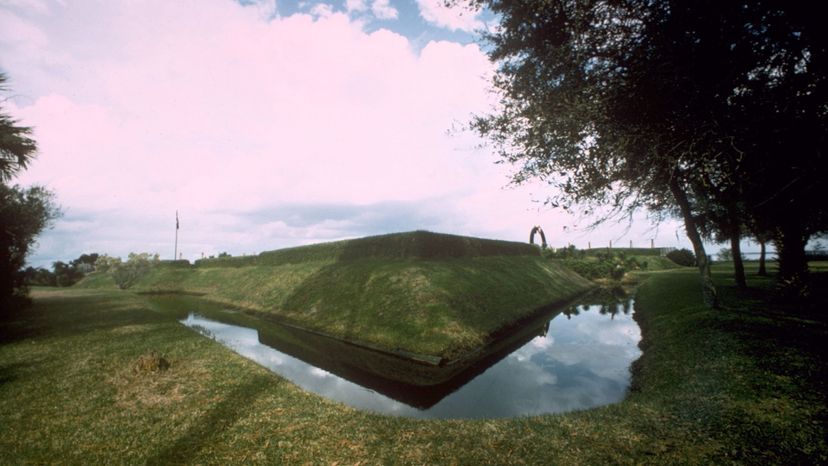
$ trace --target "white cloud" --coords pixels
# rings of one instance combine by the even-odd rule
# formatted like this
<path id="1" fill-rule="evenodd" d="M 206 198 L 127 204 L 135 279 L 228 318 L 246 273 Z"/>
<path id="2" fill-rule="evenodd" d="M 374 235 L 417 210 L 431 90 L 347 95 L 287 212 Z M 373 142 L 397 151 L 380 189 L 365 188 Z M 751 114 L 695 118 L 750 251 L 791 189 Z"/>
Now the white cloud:
<path id="1" fill-rule="evenodd" d="M 367 10 L 368 6 L 365 0 L 346 0 L 345 6 L 347 13 L 356 12 L 362 12 Z"/>
<path id="2" fill-rule="evenodd" d="M 328 17 L 334 14 L 333 9 L 331 5 L 323 3 L 320 3 L 313 6 L 310 11 L 312 15 L 319 17 Z"/>
<path id="3" fill-rule="evenodd" d="M 396 19 L 398 16 L 398 11 L 393 7 L 389 4 L 389 0 L 373 0 L 371 6 L 371 10 L 374 15 L 379 19 Z"/>
<path id="4" fill-rule="evenodd" d="M 458 30 L 470 32 L 483 28 L 484 24 L 478 17 L 476 13 L 465 9 L 461 6 L 450 7 L 446 7 L 443 0 L 416 0 L 420 10 L 420 15 L 428 22 L 437 26 L 449 29 L 454 31 Z"/>
<path id="5" fill-rule="evenodd" d="M 550 234 L 568 221 L 560 212 L 539 210 L 528 201 L 542 196 L 542 187 L 501 190 L 507 179 L 503 166 L 494 166 L 492 156 L 476 148 L 480 141 L 472 134 L 446 135 L 452 124 L 490 107 L 486 77 L 493 68 L 478 46 L 436 41 L 415 49 L 406 37 L 383 28 L 369 33 L 346 13 L 329 10 L 263 20 L 258 9 L 222 0 L 68 3 L 42 1 L 45 10 L 0 9 L 0 67 L 9 74 L 14 96 L 3 107 L 34 129 L 40 154 L 19 181 L 50 185 L 67 211 L 65 222 L 43 237 L 36 260 L 46 263 L 96 251 L 119 255 L 134 251 L 159 251 L 164 258 L 172 254 L 174 210 L 182 212 L 179 248 L 190 259 L 223 251 L 239 254 L 326 240 L 422 228 L 446 232 L 524 241 L 531 225 L 543 224 L 552 245 L 566 243 L 566 236 Z M 345 8 L 368 10 L 364 3 L 350 1 Z"/>
<path id="6" fill-rule="evenodd" d="M 56 191 L 62 204 L 92 215 L 118 211 L 138 225 L 153 225 L 177 208 L 208 232 L 198 241 L 200 250 L 212 237 L 218 249 L 228 246 L 229 232 L 223 237 L 209 221 L 213 211 L 249 211 L 277 204 L 330 203 L 366 205 L 394 201 L 411 203 L 475 190 L 481 180 L 469 177 L 472 154 L 456 153 L 457 147 L 475 146 L 470 134 L 455 139 L 444 134 L 454 121 L 482 109 L 489 63 L 479 48 L 444 42 L 430 43 L 418 54 L 405 37 L 384 29 L 368 33 L 344 14 L 327 10 L 317 17 L 302 14 L 262 22 L 256 10 L 221 1 L 159 2 L 138 4 L 108 3 L 96 7 L 49 5 L 54 15 L 27 16 L 5 11 L 6 23 L 28 25 L 0 30 L 3 62 L 23 98 L 8 108 L 26 124 L 34 126 L 41 153 L 20 181 L 46 183 Z M 266 239 L 294 235 L 335 236 L 346 232 L 343 225 L 322 220 L 316 227 L 287 231 L 274 223 L 262 229 L 263 235 L 248 236 L 248 249 L 271 249 L 280 245 Z M 13 36 L 21 30 L 37 40 L 24 43 Z M 482 156 L 473 164 L 490 164 Z"/>

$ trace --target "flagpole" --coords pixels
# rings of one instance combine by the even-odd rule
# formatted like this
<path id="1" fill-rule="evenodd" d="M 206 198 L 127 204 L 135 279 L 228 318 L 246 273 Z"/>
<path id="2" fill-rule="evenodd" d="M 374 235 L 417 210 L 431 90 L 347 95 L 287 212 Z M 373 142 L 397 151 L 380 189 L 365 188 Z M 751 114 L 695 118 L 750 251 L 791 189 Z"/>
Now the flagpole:
<path id="1" fill-rule="evenodd" d="M 176 224 L 175 239 L 175 243 L 174 256 L 173 260 L 177 260 L 178 259 L 177 248 L 178 237 L 179 223 L 178 216 L 178 212 L 176 209 Z"/>

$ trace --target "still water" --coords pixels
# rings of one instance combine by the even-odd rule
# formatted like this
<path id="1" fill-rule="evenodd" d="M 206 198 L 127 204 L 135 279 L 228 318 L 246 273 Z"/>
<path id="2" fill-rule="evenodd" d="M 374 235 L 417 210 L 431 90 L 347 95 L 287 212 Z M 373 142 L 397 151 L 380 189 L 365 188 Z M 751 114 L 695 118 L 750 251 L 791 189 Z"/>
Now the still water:
<path id="1" fill-rule="evenodd" d="M 286 378 L 307 390 L 359 409 L 392 415 L 422 418 L 500 418 L 572 411 L 614 403 L 623 399 L 630 383 L 630 364 L 640 356 L 640 330 L 633 318 L 635 302 L 631 299 L 620 304 L 571 306 L 544 320 L 513 345 L 462 373 L 449 382 L 433 387 L 410 386 L 377 382 L 376 377 L 351 376 L 355 371 L 342 369 L 349 364 L 327 364 L 317 355 L 311 364 L 274 348 L 281 345 L 270 337 L 264 339 L 268 344 L 262 343 L 259 329 L 229 324 L 192 312 L 181 322 Z M 337 352 L 323 349 L 323 353 Z"/>

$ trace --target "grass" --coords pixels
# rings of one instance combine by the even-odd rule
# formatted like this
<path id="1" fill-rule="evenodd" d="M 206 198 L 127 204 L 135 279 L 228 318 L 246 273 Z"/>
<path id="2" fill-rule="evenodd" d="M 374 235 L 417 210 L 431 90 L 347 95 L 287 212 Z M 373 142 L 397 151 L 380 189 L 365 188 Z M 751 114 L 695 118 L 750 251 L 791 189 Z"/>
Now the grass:
<path id="1" fill-rule="evenodd" d="M 247 309 L 265 317 L 316 331 L 342 339 L 393 352 L 403 352 L 450 360 L 462 358 L 490 342 L 493 334 L 532 314 L 542 307 L 572 299 L 595 285 L 558 264 L 541 258 L 537 248 L 524 244 L 421 232 L 371 237 L 262 253 L 251 264 L 247 258 L 212 259 L 191 268 L 161 264 L 137 281 L 132 290 L 142 292 L 182 292 L 203 294 L 207 299 Z M 107 273 L 95 273 L 80 282 L 79 287 L 90 289 L 115 287 L 113 279 Z"/>
<path id="2" fill-rule="evenodd" d="M 366 259 L 436 259 L 454 257 L 470 257 L 516 255 L 540 256 L 540 250 L 535 246 L 524 243 L 445 234 L 419 230 L 410 232 L 387 234 L 333 242 L 267 251 L 255 256 L 210 258 L 196 261 L 197 267 L 236 267 L 250 265 L 278 265 L 298 263 L 310 261 L 348 261 Z"/>
<path id="3" fill-rule="evenodd" d="M 692 270 L 663 271 L 646 277 L 637 295 L 636 318 L 642 328 L 644 354 L 634 367 L 633 389 L 624 402 L 587 411 L 505 420 L 441 421 L 409 420 L 360 412 L 309 393 L 177 323 L 173 317 L 150 307 L 143 296 L 108 290 L 36 290 L 34 307 L 9 313 L 0 324 L 0 464 L 45 463 L 132 463 L 445 464 L 609 464 L 723 464 L 817 464 L 827 462 L 825 350 L 821 344 L 827 337 L 823 300 L 807 311 L 768 299 L 773 282 L 750 275 L 750 290 L 741 294 L 731 287 L 730 270 L 720 265 L 713 269 L 726 307 L 713 311 L 701 306 L 697 277 Z M 132 369 L 140 357 L 154 350 L 172 363 L 166 372 L 140 373 Z"/>

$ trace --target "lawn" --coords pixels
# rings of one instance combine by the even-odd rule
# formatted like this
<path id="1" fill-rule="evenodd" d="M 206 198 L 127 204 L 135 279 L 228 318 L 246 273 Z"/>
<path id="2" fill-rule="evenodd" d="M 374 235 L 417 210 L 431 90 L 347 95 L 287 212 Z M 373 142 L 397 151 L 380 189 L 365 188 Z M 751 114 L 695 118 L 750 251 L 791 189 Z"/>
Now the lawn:
<path id="1" fill-rule="evenodd" d="M 409 420 L 360 412 L 309 393 L 177 323 L 172 316 L 153 309 L 143 296 L 112 290 L 36 290 L 34 307 L 9 313 L 0 326 L 0 464 L 43 463 L 310 463 L 317 464 L 536 463 L 549 464 L 660 463 L 827 463 L 825 353 L 820 344 L 828 337 L 823 301 L 802 309 L 768 299 L 772 282 L 751 275 L 751 289 L 744 294 L 734 291 L 726 265 L 714 269 L 725 306 L 721 311 L 702 307 L 695 271 L 683 269 L 646 275 L 637 295 L 636 318 L 642 327 L 644 356 L 634 365 L 633 388 L 625 402 L 581 412 L 504 420 L 444 421 Z M 159 372 L 135 370 L 140 357 L 155 350 L 171 362 L 168 370 Z"/>

